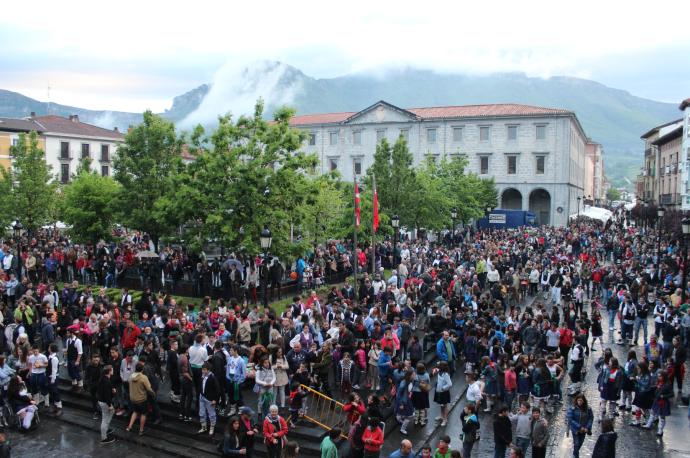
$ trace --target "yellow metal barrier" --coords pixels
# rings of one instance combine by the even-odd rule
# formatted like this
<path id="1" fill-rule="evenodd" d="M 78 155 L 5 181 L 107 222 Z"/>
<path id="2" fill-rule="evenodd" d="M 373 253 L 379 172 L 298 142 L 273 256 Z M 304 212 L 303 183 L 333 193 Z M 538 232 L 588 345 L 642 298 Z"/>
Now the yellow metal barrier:
<path id="1" fill-rule="evenodd" d="M 341 436 L 344 440 L 348 438 L 348 433 L 347 414 L 343 409 L 344 405 L 334 399 L 327 396 L 320 392 L 302 384 L 299 386 L 310 395 L 305 398 L 302 417 L 307 420 L 328 431 L 339 427 L 342 431 Z"/>

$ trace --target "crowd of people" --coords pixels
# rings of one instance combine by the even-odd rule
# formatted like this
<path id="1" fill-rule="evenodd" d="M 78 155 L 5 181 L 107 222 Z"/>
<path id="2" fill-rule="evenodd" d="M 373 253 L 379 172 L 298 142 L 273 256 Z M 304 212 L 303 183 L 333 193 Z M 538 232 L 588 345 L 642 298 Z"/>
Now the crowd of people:
<path id="1" fill-rule="evenodd" d="M 684 261 L 678 240 L 650 229 L 631 226 L 622 212 L 606 225 L 581 220 L 563 228 L 547 227 L 480 231 L 467 227 L 438 244 L 422 240 L 402 242 L 396 251 L 386 242 L 376 249 L 375 274 L 365 272 L 374 251 L 361 247 L 354 249 L 354 263 L 362 274 L 320 296 L 314 291 L 298 296 L 283 310 L 257 305 L 251 294 L 236 294 L 234 285 L 217 299 L 205 298 L 199 307 L 177 303 L 172 296 L 145 291 L 135 304 L 129 289 L 123 289 L 117 301 L 109 300 L 104 288 L 111 286 L 106 271 L 102 288 L 81 287 L 71 280 L 69 267 L 54 275 L 31 270 L 31 263 L 13 261 L 17 248 L 7 242 L 0 252 L 4 329 L 0 362 L 0 392 L 5 409 L 0 422 L 15 421 L 21 429 L 32 429 L 39 408 L 49 415 L 61 415 L 59 378 L 68 378 L 74 391 L 86 391 L 92 402 L 94 418 L 101 418 L 101 440 L 105 444 L 115 441 L 110 424 L 114 415 L 129 418 L 126 430 L 146 434 L 147 422 L 162 423 L 160 403 L 168 399 L 179 407 L 179 421 L 198 423 L 198 434 L 215 437 L 218 421 L 225 421 L 219 447 L 224 456 L 252 455 L 256 442 L 263 441 L 270 457 L 296 456 L 300 447 L 290 439 L 290 429 L 299 428 L 314 390 L 341 403 L 343 420 L 323 441 L 322 456 L 337 457 L 340 437 L 348 437 L 348 454 L 354 458 L 377 458 L 384 444 L 384 423 L 391 412 L 404 436 L 427 424 L 431 402 L 439 406 L 435 423 L 444 428 L 455 414 L 464 431 L 455 451 L 446 437 L 435 448 L 420 447 L 419 455 L 471 457 L 485 421 L 492 423 L 495 456 L 545 456 L 549 442 L 549 423 L 564 402 L 575 458 L 597 420 L 602 427 L 592 456 L 615 456 L 616 418 L 627 411 L 630 427 L 654 428 L 661 438 L 674 398 L 681 397 L 687 350 L 690 343 L 690 322 L 681 279 Z M 315 269 L 328 262 L 351 266 L 347 244 L 332 241 L 308 261 Z M 595 356 L 599 399 L 588 399 L 582 383 L 590 358 Z M 464 376 L 468 386 L 459 414 L 451 412 L 451 389 Z M 62 250 L 62 242 L 33 240 L 23 257 L 52 248 L 48 260 Z M 112 258 L 115 254 L 107 244 L 95 248 L 94 258 Z M 300 282 L 312 281 L 305 262 L 296 261 Z M 413 448 L 407 439 L 393 458 L 410 456 Z M 611 348 L 626 345 L 627 359 L 619 362 Z M 249 271 L 238 276 L 238 285 L 250 281 Z"/>

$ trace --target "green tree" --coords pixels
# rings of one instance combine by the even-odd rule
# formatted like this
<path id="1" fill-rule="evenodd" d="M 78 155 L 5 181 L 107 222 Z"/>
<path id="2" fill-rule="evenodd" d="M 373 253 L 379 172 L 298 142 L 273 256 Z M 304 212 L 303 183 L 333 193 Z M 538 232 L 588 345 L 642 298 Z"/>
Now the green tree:
<path id="1" fill-rule="evenodd" d="M 210 240 L 217 240 L 225 247 L 255 253 L 260 252 L 259 236 L 265 224 L 273 234 L 271 253 L 291 257 L 301 253 L 309 246 L 308 242 L 292 243 L 290 239 L 291 228 L 300 224 L 304 214 L 303 205 L 310 193 L 308 175 L 317 165 L 316 157 L 298 152 L 305 138 L 304 133 L 289 126 L 289 121 L 295 112 L 285 107 L 274 112 L 274 122 L 270 123 L 263 119 L 263 102 L 259 101 L 252 117 L 243 116 L 234 121 L 230 115 L 220 116 L 218 128 L 209 135 L 199 128 L 195 129 L 189 149 L 196 158 L 190 164 L 179 167 L 173 175 L 173 183 L 167 195 L 156 204 L 156 214 L 168 223 L 183 226 L 185 241 L 198 249 Z"/>
<path id="2" fill-rule="evenodd" d="M 19 134 L 19 141 L 10 150 L 13 160 L 13 168 L 9 170 L 3 169 L 0 190 L 10 191 L 5 195 L 9 204 L 5 214 L 10 216 L 14 219 L 19 219 L 28 231 L 34 231 L 51 221 L 51 217 L 54 213 L 57 185 L 51 174 L 51 167 L 46 163 L 44 151 L 39 147 L 38 136 L 36 132 L 31 132 L 28 136 L 24 134 Z"/>
<path id="3" fill-rule="evenodd" d="M 413 165 L 413 157 L 409 150 L 406 140 L 401 135 L 396 141 L 392 148 L 385 138 L 377 145 L 372 166 L 368 168 L 365 183 L 370 189 L 375 176 L 379 201 L 380 212 L 389 215 L 399 215 L 402 225 L 409 224 L 414 212 L 410 205 L 412 196 L 417 187 L 415 172 Z"/>
<path id="4" fill-rule="evenodd" d="M 157 246 L 160 237 L 174 231 L 175 227 L 169 224 L 152 210 L 162 197 L 169 193 L 172 184 L 171 175 L 180 162 L 181 142 L 177 135 L 173 123 L 147 110 L 143 116 L 143 122 L 135 127 L 126 135 L 123 143 L 119 146 L 114 163 L 115 179 L 120 185 L 116 200 L 120 219 L 126 226 L 147 232 Z"/>
<path id="5" fill-rule="evenodd" d="M 621 193 L 617 188 L 611 187 L 606 191 L 606 196 L 607 200 L 612 201 L 616 201 L 621 199 Z"/>
<path id="6" fill-rule="evenodd" d="M 119 185 L 112 177 L 103 176 L 82 167 L 78 175 L 63 190 L 64 197 L 61 207 L 61 219 L 70 226 L 69 233 L 77 241 L 81 243 L 90 242 L 96 244 L 100 239 L 109 240 L 115 220 L 116 208 L 115 204 L 119 189 Z"/>

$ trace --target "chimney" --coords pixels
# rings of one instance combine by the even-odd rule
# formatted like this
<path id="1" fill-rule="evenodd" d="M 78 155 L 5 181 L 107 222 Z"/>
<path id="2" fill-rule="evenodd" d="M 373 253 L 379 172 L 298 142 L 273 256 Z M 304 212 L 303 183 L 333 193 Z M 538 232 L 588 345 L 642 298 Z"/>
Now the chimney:
<path id="1" fill-rule="evenodd" d="M 31 119 L 32 118 L 36 117 L 36 112 L 32 111 L 30 115 Z"/>
<path id="2" fill-rule="evenodd" d="M 77 123 L 79 122 L 79 118 L 78 115 L 70 115 L 69 118 L 70 121 Z"/>
<path id="3" fill-rule="evenodd" d="M 114 131 L 119 133 L 119 130 L 117 126 L 115 126 L 113 130 L 114 130 Z"/>

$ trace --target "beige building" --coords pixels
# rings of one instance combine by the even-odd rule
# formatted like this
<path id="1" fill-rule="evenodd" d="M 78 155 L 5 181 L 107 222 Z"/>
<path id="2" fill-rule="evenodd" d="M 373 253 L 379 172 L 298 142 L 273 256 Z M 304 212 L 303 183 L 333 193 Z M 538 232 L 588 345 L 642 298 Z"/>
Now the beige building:
<path id="1" fill-rule="evenodd" d="M 674 209 L 680 209 L 681 201 L 680 187 L 681 171 L 680 163 L 681 159 L 680 154 L 682 143 L 682 137 L 683 127 L 680 125 L 657 139 L 652 143 L 658 148 L 659 180 L 659 187 L 658 202 L 667 208 Z"/>
<path id="2" fill-rule="evenodd" d="M 34 130 L 41 135 L 43 128 L 32 120 L 9 118 L 0 118 L 0 167 L 7 169 L 11 166 L 11 159 L 10 150 L 11 146 L 16 145 L 19 140 L 19 135 L 23 133 L 27 134 Z M 45 139 L 39 136 L 39 147 L 45 151 Z"/>
<path id="3" fill-rule="evenodd" d="M 677 128 L 682 125 L 682 120 L 678 119 L 655 127 L 650 130 L 640 137 L 645 141 L 644 164 L 639 176 L 639 188 L 642 193 L 638 193 L 639 200 L 645 200 L 652 204 L 658 205 L 660 201 L 659 194 L 660 196 L 661 175 L 665 174 L 667 162 L 663 164 L 664 170 L 661 169 L 662 165 L 659 155 L 659 147 L 657 143 L 658 140 Z M 666 184 L 670 183 L 671 174 L 666 174 L 664 182 Z M 668 191 L 667 194 L 673 194 Z"/>
<path id="4" fill-rule="evenodd" d="M 586 144 L 585 167 L 585 173 L 584 198 L 589 201 L 594 205 L 598 204 L 605 199 L 605 195 L 603 183 L 605 182 L 604 167 L 603 148 L 601 144 L 594 142 L 589 142 Z"/>

